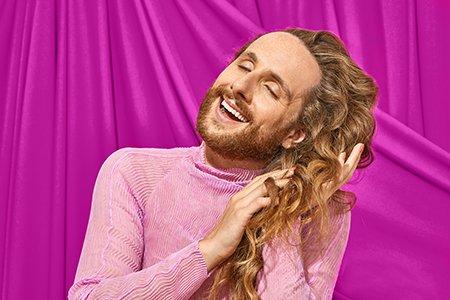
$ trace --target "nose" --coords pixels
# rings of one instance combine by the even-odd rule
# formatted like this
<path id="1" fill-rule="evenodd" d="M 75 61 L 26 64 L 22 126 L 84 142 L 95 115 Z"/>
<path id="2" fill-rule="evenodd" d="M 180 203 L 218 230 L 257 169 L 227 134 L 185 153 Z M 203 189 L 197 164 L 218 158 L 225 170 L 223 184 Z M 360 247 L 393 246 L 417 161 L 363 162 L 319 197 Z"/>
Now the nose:
<path id="1" fill-rule="evenodd" d="M 253 96 L 253 92 L 255 85 L 255 76 L 251 76 L 254 74 L 249 73 L 245 75 L 244 76 L 237 79 L 233 82 L 232 83 L 230 87 L 232 92 L 235 99 L 247 102 L 249 104 L 251 103 Z"/>

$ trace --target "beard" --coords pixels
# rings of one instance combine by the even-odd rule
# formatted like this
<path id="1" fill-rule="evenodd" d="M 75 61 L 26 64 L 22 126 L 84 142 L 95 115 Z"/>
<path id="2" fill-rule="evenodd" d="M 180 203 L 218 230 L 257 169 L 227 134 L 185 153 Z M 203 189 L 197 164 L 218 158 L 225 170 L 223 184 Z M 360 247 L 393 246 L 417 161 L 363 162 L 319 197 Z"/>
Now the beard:
<path id="1" fill-rule="evenodd" d="M 222 86 L 209 88 L 200 106 L 196 126 L 196 128 L 206 145 L 221 156 L 227 159 L 261 162 L 267 165 L 271 160 L 275 159 L 284 148 L 281 146 L 282 140 L 290 130 L 290 126 L 274 128 L 269 132 L 262 132 L 261 127 L 253 122 L 254 119 L 252 114 L 243 101 L 236 99 L 236 106 L 250 119 L 248 123 L 240 128 L 231 128 L 215 119 L 214 104 L 216 101 L 220 101 L 223 95 L 229 98 L 235 98 Z"/>

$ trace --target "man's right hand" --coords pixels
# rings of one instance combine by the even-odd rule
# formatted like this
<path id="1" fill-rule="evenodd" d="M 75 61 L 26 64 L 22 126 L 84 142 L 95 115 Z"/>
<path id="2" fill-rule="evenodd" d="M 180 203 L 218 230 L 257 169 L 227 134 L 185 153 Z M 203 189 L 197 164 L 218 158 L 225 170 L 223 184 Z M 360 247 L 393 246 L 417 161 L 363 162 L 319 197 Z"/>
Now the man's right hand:
<path id="1" fill-rule="evenodd" d="M 295 168 L 272 171 L 256 177 L 246 186 L 240 191 L 232 196 L 218 222 L 212 230 L 204 239 L 199 242 L 199 249 L 202 254 L 206 264 L 208 272 L 234 253 L 242 238 L 246 225 L 254 214 L 262 208 L 268 206 L 271 200 L 268 196 L 264 182 L 267 178 L 272 177 L 278 187 L 282 188 L 289 182 L 289 178 L 293 175 Z"/>

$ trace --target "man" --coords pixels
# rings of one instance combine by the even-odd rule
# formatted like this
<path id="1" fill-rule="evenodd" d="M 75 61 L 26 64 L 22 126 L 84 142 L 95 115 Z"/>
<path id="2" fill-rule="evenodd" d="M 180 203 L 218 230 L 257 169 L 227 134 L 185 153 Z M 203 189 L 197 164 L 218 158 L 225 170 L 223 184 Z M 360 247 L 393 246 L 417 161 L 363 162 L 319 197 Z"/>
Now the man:
<path id="1" fill-rule="evenodd" d="M 95 187 L 89 224 L 74 284 L 69 291 L 69 298 L 78 299 L 116 298 L 143 299 L 200 299 L 204 297 L 226 299 L 331 299 L 349 233 L 351 203 L 342 200 L 354 196 L 338 189 L 350 179 L 356 167 L 365 167 L 373 160 L 370 145 L 375 126 L 372 112 L 377 92 L 374 82 L 350 58 L 338 38 L 327 32 L 291 29 L 260 36 L 243 47 L 207 92 L 199 111 L 197 129 L 204 141 L 200 146 L 191 148 L 151 149 L 124 148 L 113 153 L 102 166 Z"/>

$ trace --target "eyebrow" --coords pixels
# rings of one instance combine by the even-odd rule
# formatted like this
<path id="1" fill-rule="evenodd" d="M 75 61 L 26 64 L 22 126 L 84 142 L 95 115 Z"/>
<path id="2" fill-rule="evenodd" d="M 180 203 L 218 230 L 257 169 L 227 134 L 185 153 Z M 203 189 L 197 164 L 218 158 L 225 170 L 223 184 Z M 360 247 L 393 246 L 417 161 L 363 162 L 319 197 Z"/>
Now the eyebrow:
<path id="1" fill-rule="evenodd" d="M 269 73 L 271 77 L 281 85 L 282 89 L 287 96 L 288 100 L 291 100 L 292 96 L 292 95 L 287 84 L 278 74 L 271 70 L 269 70 Z M 247 51 L 243 53 L 243 56 L 245 56 L 249 58 L 255 63 L 259 62 L 258 61 L 258 59 L 255 53 L 251 51 Z"/>

